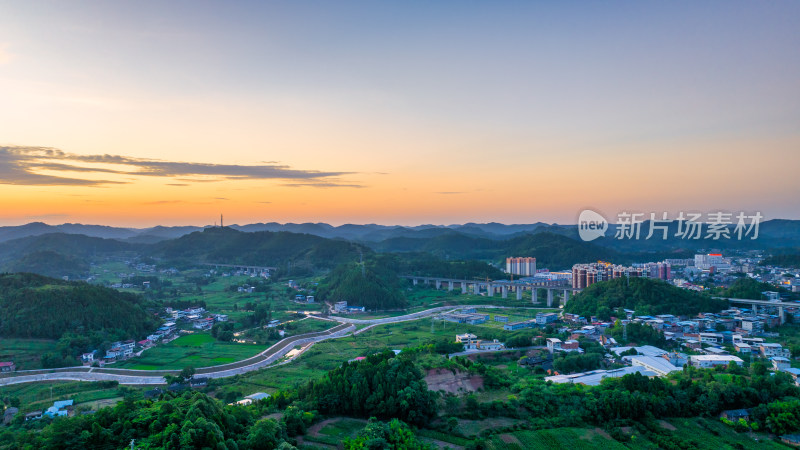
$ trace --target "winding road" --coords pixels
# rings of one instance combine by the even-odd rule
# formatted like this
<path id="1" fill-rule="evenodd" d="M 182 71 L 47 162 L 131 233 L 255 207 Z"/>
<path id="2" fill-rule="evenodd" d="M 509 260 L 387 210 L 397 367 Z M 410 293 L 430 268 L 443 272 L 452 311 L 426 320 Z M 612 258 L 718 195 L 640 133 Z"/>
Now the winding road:
<path id="1" fill-rule="evenodd" d="M 117 381 L 121 384 L 150 385 L 167 383 L 163 375 L 178 375 L 181 370 L 145 370 L 102 368 L 80 366 L 67 368 L 21 371 L 5 374 L 0 379 L 0 386 L 23 383 L 60 380 L 83 381 Z M 198 368 L 195 374 L 203 377 L 218 378 L 228 377 L 260 369 L 269 365 L 280 359 L 294 347 L 345 336 L 355 330 L 355 326 L 343 323 L 325 331 L 310 333 L 285 338 L 257 355 L 234 363 Z"/>
<path id="2" fill-rule="evenodd" d="M 195 375 L 212 378 L 223 378 L 245 373 L 267 367 L 280 359 L 294 347 L 347 336 L 351 333 L 358 333 L 355 325 L 377 325 L 415 320 L 442 312 L 468 308 L 495 309 L 503 309 L 511 307 L 491 305 L 460 305 L 438 307 L 406 315 L 374 319 L 356 319 L 345 317 L 332 316 L 328 318 L 309 316 L 321 320 L 333 320 L 340 324 L 326 331 L 301 334 L 285 338 L 255 356 L 232 363 L 198 368 Z M 65 368 L 17 371 L 0 375 L 0 386 L 33 382 L 66 380 L 73 381 L 117 381 L 121 384 L 142 385 L 157 385 L 166 383 L 164 375 L 178 375 L 181 370 L 145 370 L 104 368 L 79 366 Z M 542 309 L 540 308 L 524 308 L 528 309 Z"/>

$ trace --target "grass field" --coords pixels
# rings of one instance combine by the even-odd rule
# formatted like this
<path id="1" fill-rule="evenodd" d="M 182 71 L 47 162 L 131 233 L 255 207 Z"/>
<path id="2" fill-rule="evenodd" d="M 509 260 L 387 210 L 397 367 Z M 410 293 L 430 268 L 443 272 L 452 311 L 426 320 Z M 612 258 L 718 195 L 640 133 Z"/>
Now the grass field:
<path id="1" fill-rule="evenodd" d="M 387 348 L 392 349 L 401 349 L 422 344 L 433 338 L 443 338 L 454 339 L 455 334 L 469 332 L 488 337 L 488 332 L 500 339 L 517 333 L 500 330 L 491 330 L 477 326 L 444 322 L 435 322 L 431 333 L 431 319 L 420 320 L 375 326 L 359 335 L 324 341 L 316 344 L 295 360 L 290 363 L 281 366 L 244 374 L 238 377 L 237 386 L 241 386 L 243 392 L 247 391 L 272 393 L 277 390 L 289 388 L 321 376 L 328 370 L 338 367 L 343 362 L 376 350 Z"/>
<path id="2" fill-rule="evenodd" d="M 631 440 L 624 443 L 615 440 L 600 428 L 556 428 L 544 430 L 524 430 L 507 433 L 499 433 L 491 436 L 488 443 L 490 449 L 499 450 L 537 450 L 554 449 L 575 450 L 601 448 L 606 449 L 623 449 L 627 448 L 644 449 L 656 449 L 660 447 L 645 436 L 634 430 L 629 434 Z M 737 433 L 717 420 L 699 418 L 669 419 L 661 432 L 675 440 L 676 444 L 680 441 L 694 448 L 702 450 L 741 449 L 772 449 L 787 448 L 787 446 L 772 440 L 766 435 Z"/>
<path id="3" fill-rule="evenodd" d="M 43 409 L 52 406 L 52 401 L 73 399 L 76 405 L 88 403 L 91 408 L 91 402 L 119 398 L 119 387 L 102 387 L 102 384 L 90 382 L 49 382 L 47 383 L 26 383 L 0 387 L 0 397 L 18 397 L 21 402 L 21 411 L 26 412 Z"/>
<path id="4" fill-rule="evenodd" d="M 484 295 L 462 294 L 459 289 L 452 291 L 448 291 L 445 284 L 445 288 L 438 290 L 428 287 L 410 287 L 404 291 L 411 307 L 420 306 L 424 306 L 431 307 L 449 305 L 486 304 L 490 304 L 502 306 L 519 307 L 546 306 L 546 297 L 540 291 L 538 299 L 540 304 L 532 304 L 531 297 L 529 292 L 525 292 L 522 300 L 516 300 L 516 296 L 513 292 L 509 292 L 508 298 L 503 299 L 498 292 L 492 298 Z"/>
<path id="5" fill-rule="evenodd" d="M 688 419 L 671 419 L 667 421 L 676 428 L 671 433 L 684 440 L 692 442 L 698 449 L 709 450 L 745 448 L 750 449 L 785 449 L 787 446 L 769 439 L 766 434 L 755 434 L 737 433 L 718 420 L 699 418 L 690 418 Z M 759 440 L 753 439 L 754 436 Z"/>
<path id="6" fill-rule="evenodd" d="M 365 427 L 367 422 L 362 419 L 340 418 L 333 418 L 325 421 L 315 426 L 310 427 L 307 433 L 304 437 L 305 441 L 320 443 L 330 445 L 337 446 L 345 439 L 355 437 L 359 431 Z M 316 430 L 321 425 L 323 426 Z"/>
<path id="7" fill-rule="evenodd" d="M 606 434 L 598 430 L 577 428 L 559 428 L 546 430 L 526 430 L 494 435 L 489 442 L 489 448 L 499 450 L 549 450 L 556 449 L 571 450 L 594 449 L 600 448 L 614 450 L 627 448 L 622 444 L 616 441 Z"/>
<path id="8" fill-rule="evenodd" d="M 11 361 L 15 362 L 17 370 L 41 369 L 40 357 L 43 353 L 55 351 L 56 341 L 43 339 L 5 339 L 0 339 L 0 361 Z"/>
<path id="9" fill-rule="evenodd" d="M 264 350 L 266 346 L 224 342 L 220 342 L 207 333 L 196 333 L 182 336 L 166 344 L 156 346 L 146 351 L 140 356 L 119 362 L 109 367 L 149 370 L 160 369 L 179 369 L 189 366 L 197 368 L 233 362 L 251 357 Z"/>

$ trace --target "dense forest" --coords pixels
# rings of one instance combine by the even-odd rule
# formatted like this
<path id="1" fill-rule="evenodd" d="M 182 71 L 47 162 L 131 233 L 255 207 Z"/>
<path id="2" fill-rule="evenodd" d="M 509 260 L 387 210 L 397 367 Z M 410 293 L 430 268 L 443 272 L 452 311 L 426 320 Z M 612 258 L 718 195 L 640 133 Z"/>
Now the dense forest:
<path id="1" fill-rule="evenodd" d="M 195 265 L 199 262 L 242 264 L 278 267 L 281 272 L 292 274 L 310 274 L 314 268 L 332 268 L 341 263 L 357 260 L 360 253 L 371 253 L 370 249 L 345 241 L 327 239 L 312 235 L 283 232 L 241 232 L 227 227 L 223 228 L 215 227 L 192 233 L 173 240 L 165 241 L 153 245 L 150 251 L 151 255 L 163 258 L 177 266 Z"/>
<path id="2" fill-rule="evenodd" d="M 73 277 L 79 277 L 84 276 L 89 273 L 90 265 L 85 259 L 49 250 L 42 250 L 27 254 L 4 265 L 3 270 L 9 272 L 23 272 L 40 274 L 51 277 L 60 278 L 64 276 Z"/>
<path id="3" fill-rule="evenodd" d="M 346 300 L 350 306 L 362 306 L 369 310 L 382 310 L 403 308 L 407 306 L 407 302 L 400 289 L 400 280 L 394 271 L 372 259 L 361 263 L 350 263 L 339 265 L 320 282 L 316 295 L 322 300 L 332 303 Z"/>
<path id="4" fill-rule="evenodd" d="M 730 286 L 728 288 L 722 289 L 717 294 L 722 297 L 733 298 L 764 300 L 765 298 L 762 292 L 769 291 L 787 292 L 786 290 L 775 286 L 769 283 L 760 282 L 754 279 L 745 277 L 737 280 Z"/>
<path id="5" fill-rule="evenodd" d="M 475 420 L 499 417 L 522 419 L 519 427 L 533 429 L 564 427 L 601 427 L 618 441 L 627 442 L 633 438 L 622 428 L 631 427 L 661 448 L 676 449 L 698 447 L 690 438 L 671 435 L 657 420 L 680 417 L 714 417 L 724 410 L 750 407 L 750 421 L 731 424 L 742 430 L 759 430 L 780 435 L 800 431 L 800 390 L 787 373 L 770 373 L 763 363 L 757 362 L 748 368 L 735 366 L 701 369 L 689 367 L 663 378 L 648 378 L 637 373 L 618 378 L 606 378 L 596 387 L 571 384 L 527 383 L 510 386 L 512 395 L 499 399 L 479 401 L 475 395 L 465 396 L 463 405 L 453 396 L 442 398 L 427 389 L 413 351 L 398 354 L 386 351 L 356 363 L 345 363 L 322 378 L 288 391 L 278 391 L 269 398 L 247 406 L 227 405 L 201 392 L 166 393 L 153 400 L 142 399 L 139 392 L 123 387 L 119 388 L 122 399 L 115 407 L 103 408 L 94 413 L 26 422 L 20 412 L 0 434 L 0 449 L 23 448 L 124 448 L 134 439 L 137 448 L 196 449 L 293 449 L 310 425 L 325 418 L 343 415 L 366 417 L 373 415 L 394 418 L 387 424 L 372 418 L 357 437 L 344 442 L 344 448 L 411 449 L 426 448 L 416 439 L 409 425 L 446 431 L 448 424 L 458 419 Z M 471 449 L 485 448 L 479 439 L 466 446 Z M 440 402 L 446 412 L 440 413 Z"/>
<path id="6" fill-rule="evenodd" d="M 487 279 L 500 279 L 507 277 L 505 273 L 497 267 L 483 261 L 471 260 L 447 260 L 439 259 L 423 253 L 397 253 L 393 254 L 379 254 L 374 256 L 375 264 L 379 265 L 400 275 L 414 275 L 462 279 Z"/>
<path id="7" fill-rule="evenodd" d="M 800 253 L 789 253 L 787 254 L 779 254 L 768 257 L 761 261 L 761 266 L 770 266 L 787 267 L 800 268 Z"/>
<path id="8" fill-rule="evenodd" d="M 139 296 L 81 282 L 69 282 L 28 273 L 0 274 L 0 335 L 4 337 L 45 338 L 55 339 L 68 332 L 83 333 L 104 330 L 117 330 L 131 338 L 145 335 L 157 328 L 157 322 L 144 309 Z"/>
<path id="9" fill-rule="evenodd" d="M 330 371 L 322 379 L 310 381 L 298 389 L 297 396 L 308 405 L 305 409 L 315 409 L 325 414 L 342 414 L 360 417 L 396 418 L 415 425 L 424 425 L 437 415 L 436 394 L 428 390 L 421 370 L 415 366 L 413 360 L 405 355 L 398 357 L 389 349 L 383 352 L 371 355 L 364 360 L 352 363 L 345 363 L 338 368 Z"/>
<path id="10" fill-rule="evenodd" d="M 6 272 L 29 272 L 47 276 L 60 278 L 64 276 L 75 277 L 85 277 L 90 271 L 90 259 L 105 255 L 139 250 L 144 247 L 137 246 L 111 239 L 104 239 L 76 234 L 56 233 L 35 235 L 0 243 L 0 269 Z"/>
<path id="11" fill-rule="evenodd" d="M 601 247 L 594 244 L 573 239 L 557 234 L 546 232 L 525 235 L 505 241 L 505 254 L 521 256 L 535 255 L 537 260 L 537 267 L 546 267 L 552 270 L 565 269 L 580 261 L 621 260 L 620 256 L 613 250 Z"/>
<path id="12" fill-rule="evenodd" d="M 622 277 L 612 280 L 595 283 L 574 296 L 565 307 L 566 312 L 577 314 L 587 317 L 592 316 L 608 318 L 620 308 L 635 310 L 637 315 L 655 315 L 662 314 L 685 315 L 695 315 L 700 312 L 717 312 L 727 307 L 727 301 L 716 299 L 688 290 L 679 288 L 660 280 Z"/>
<path id="13" fill-rule="evenodd" d="M 428 238 L 397 238 L 370 245 L 378 251 L 387 252 L 410 252 L 423 253 L 444 259 L 479 259 L 500 261 L 508 255 L 524 256 L 536 255 L 538 267 L 547 267 L 554 270 L 569 267 L 577 261 L 594 261 L 603 259 L 626 260 L 613 250 L 550 232 L 543 232 L 532 234 L 524 234 L 503 240 L 496 240 L 466 235 L 454 231 Z"/>

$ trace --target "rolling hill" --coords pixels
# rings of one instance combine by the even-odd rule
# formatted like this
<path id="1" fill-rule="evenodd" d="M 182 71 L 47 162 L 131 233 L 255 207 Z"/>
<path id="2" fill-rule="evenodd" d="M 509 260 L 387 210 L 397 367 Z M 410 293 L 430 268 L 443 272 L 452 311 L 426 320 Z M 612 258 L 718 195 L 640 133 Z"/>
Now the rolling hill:
<path id="1" fill-rule="evenodd" d="M 635 310 L 637 315 L 655 315 L 662 314 L 685 315 L 695 315 L 700 312 L 717 312 L 728 307 L 728 302 L 724 300 L 713 299 L 709 296 L 700 294 L 694 291 L 679 288 L 660 280 L 641 278 L 628 278 L 625 277 L 593 284 L 574 296 L 565 307 L 564 311 L 588 317 L 595 315 L 604 316 L 615 311 L 620 308 Z"/>
<path id="2" fill-rule="evenodd" d="M 281 267 L 290 264 L 294 270 L 317 268 L 331 268 L 341 263 L 358 259 L 359 253 L 370 252 L 370 250 L 347 241 L 326 239 L 318 236 L 285 232 L 242 232 L 227 227 L 221 228 L 217 227 L 195 232 L 173 240 L 163 241 L 153 245 L 147 253 L 159 257 L 178 265 L 194 265 L 198 263 L 230 263 Z"/>
<path id="3" fill-rule="evenodd" d="M 28 273 L 0 274 L 0 336 L 6 337 L 41 338 L 59 338 L 66 332 L 84 333 L 103 330 L 116 330 L 127 336 L 134 337 L 143 336 L 157 328 L 157 322 L 143 309 L 142 300 L 139 296 L 81 282 L 69 282 Z"/>

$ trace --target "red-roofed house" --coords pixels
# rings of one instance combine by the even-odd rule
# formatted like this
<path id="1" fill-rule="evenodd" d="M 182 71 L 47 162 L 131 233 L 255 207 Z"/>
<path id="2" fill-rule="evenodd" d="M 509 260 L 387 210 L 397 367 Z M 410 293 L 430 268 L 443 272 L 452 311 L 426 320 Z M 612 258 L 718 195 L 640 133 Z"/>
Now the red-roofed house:
<path id="1" fill-rule="evenodd" d="M 0 362 L 0 372 L 11 372 L 15 371 L 15 363 L 13 362 Z"/>

